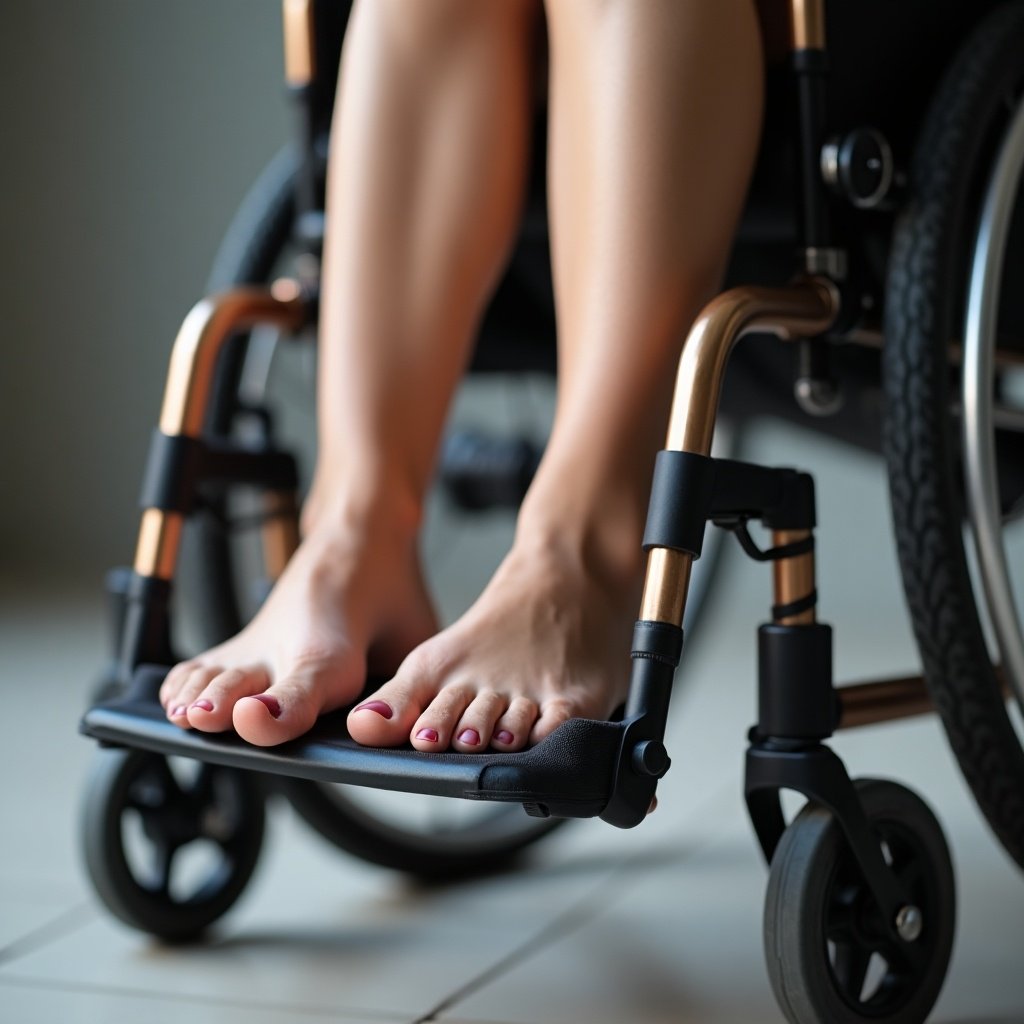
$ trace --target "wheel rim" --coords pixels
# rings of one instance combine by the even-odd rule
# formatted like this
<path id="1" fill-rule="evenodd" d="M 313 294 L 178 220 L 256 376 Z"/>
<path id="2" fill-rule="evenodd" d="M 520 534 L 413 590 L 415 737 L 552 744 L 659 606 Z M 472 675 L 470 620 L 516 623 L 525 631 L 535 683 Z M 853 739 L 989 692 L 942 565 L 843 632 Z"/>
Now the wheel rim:
<path id="1" fill-rule="evenodd" d="M 923 915 L 924 931 L 914 943 L 905 943 L 895 937 L 891 928 L 881 918 L 875 901 L 851 855 L 843 856 L 836 866 L 827 889 L 828 895 L 823 911 L 825 947 L 829 973 L 835 990 L 849 1008 L 865 1018 L 877 1017 L 889 1019 L 915 997 L 929 968 L 934 951 L 936 883 L 928 868 L 927 854 L 911 831 L 889 822 L 875 822 L 875 828 L 881 838 L 886 859 L 914 907 Z"/>
<path id="2" fill-rule="evenodd" d="M 961 386 L 965 485 L 970 532 L 981 578 L 984 600 L 1005 674 L 1020 707 L 1024 712 L 1024 638 L 1011 581 L 1003 527 L 996 460 L 993 404 L 994 354 L 1001 294 L 1001 276 L 1024 160 L 1024 102 L 1019 103 L 1004 137 L 987 187 L 975 240 L 969 282 L 964 334 L 964 362 Z"/>
<path id="3" fill-rule="evenodd" d="M 182 784 L 164 757 L 150 754 L 139 766 L 127 782 L 124 805 L 120 812 L 121 849 L 125 851 L 125 866 L 140 889 L 156 900 L 182 908 L 201 907 L 219 899 L 246 857 L 242 802 L 229 776 L 210 765 L 200 765 L 191 783 Z M 192 865 L 193 880 L 183 881 L 180 855 L 195 843 L 204 843 L 217 852 L 215 860 L 206 859 L 206 869 L 200 872 Z M 150 847 L 143 859 L 129 854 L 126 830 L 127 821 L 136 815 L 140 826 L 134 846 L 141 842 Z"/>

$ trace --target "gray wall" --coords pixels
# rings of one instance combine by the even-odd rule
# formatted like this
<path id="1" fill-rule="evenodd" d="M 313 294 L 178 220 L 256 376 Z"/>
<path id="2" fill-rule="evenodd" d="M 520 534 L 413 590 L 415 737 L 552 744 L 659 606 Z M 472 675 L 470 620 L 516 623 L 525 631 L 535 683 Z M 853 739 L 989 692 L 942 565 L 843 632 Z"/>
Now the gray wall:
<path id="1" fill-rule="evenodd" d="M 92 574 L 131 557 L 137 520 L 136 498 L 148 436 L 156 420 L 169 347 L 181 318 L 201 293 L 213 252 L 238 201 L 256 174 L 288 136 L 287 97 L 282 83 L 280 0 L 11 0 L 0 4 L 0 237 L 3 251 L 0 351 L 0 572 L 18 574 L 56 567 Z"/>

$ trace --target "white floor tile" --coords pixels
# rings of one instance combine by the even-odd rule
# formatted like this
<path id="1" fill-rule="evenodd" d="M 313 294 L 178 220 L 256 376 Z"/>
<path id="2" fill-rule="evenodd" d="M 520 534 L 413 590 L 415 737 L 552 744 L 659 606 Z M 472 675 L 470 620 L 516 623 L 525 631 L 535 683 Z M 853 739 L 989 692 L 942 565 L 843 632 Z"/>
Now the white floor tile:
<path id="1" fill-rule="evenodd" d="M 0 980 L 0 1019 L 6 1024 L 108 1024 L 115 1021 L 145 1021 L 149 1024 L 295 1024 L 302 1021 L 330 1020 L 343 1024 L 406 1024 L 409 1018 L 370 1013 L 351 1015 L 335 1009 L 251 1004 L 241 999 L 236 1003 L 226 1001 L 181 999 L 161 993 L 153 993 L 97 989 L 90 987 L 40 985 L 13 980 Z"/>

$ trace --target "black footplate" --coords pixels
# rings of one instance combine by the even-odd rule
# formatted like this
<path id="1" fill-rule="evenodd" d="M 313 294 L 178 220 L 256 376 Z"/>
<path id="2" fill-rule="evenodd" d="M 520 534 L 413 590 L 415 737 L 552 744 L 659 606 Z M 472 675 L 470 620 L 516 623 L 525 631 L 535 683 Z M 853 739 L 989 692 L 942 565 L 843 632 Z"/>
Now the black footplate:
<path id="1" fill-rule="evenodd" d="M 81 732 L 105 744 L 145 749 L 166 755 L 177 755 L 237 768 L 325 782 L 336 782 L 380 789 L 479 800 L 522 803 L 529 813 L 539 816 L 590 817 L 601 815 L 611 799 L 616 771 L 626 729 L 625 723 L 573 719 L 561 726 L 539 744 L 521 753 L 426 754 L 409 747 L 384 749 L 363 747 L 350 738 L 345 727 L 346 710 L 324 715 L 307 735 L 271 748 L 251 745 L 233 733 L 211 734 L 182 729 L 170 723 L 156 697 L 168 668 L 144 664 L 137 670 L 124 696 L 92 706 L 81 721 Z"/>

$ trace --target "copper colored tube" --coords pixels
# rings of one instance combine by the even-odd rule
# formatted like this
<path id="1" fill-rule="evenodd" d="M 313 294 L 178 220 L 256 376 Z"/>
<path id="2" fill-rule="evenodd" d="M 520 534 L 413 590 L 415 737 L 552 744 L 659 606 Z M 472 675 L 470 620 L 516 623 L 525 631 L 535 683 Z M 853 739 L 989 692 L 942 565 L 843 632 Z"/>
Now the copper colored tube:
<path id="1" fill-rule="evenodd" d="M 919 676 L 914 676 L 843 686 L 836 689 L 841 708 L 839 729 L 847 729 L 926 714 L 934 710 L 924 679 Z"/>
<path id="2" fill-rule="evenodd" d="M 160 418 L 160 428 L 165 434 L 198 437 L 202 431 L 217 358 L 222 346 L 231 335 L 262 323 L 272 324 L 290 331 L 298 331 L 305 321 L 305 307 L 298 284 L 282 279 L 270 289 L 244 287 L 231 290 L 198 302 L 185 318 L 174 343 Z"/>
<path id="3" fill-rule="evenodd" d="M 826 45 L 825 10 L 825 0 L 790 0 L 791 8 L 792 46 L 794 50 L 824 50 Z"/>
<path id="4" fill-rule="evenodd" d="M 170 580 L 173 575 L 180 543 L 184 517 L 180 513 L 166 512 L 156 509 L 146 509 L 143 513 L 133 566 L 136 573 L 143 576 Z"/>
<path id="5" fill-rule="evenodd" d="M 307 85 L 312 81 L 315 73 L 315 54 L 312 0 L 283 0 L 283 23 L 285 58 L 285 75 L 288 86 L 299 87 Z"/>
<path id="6" fill-rule="evenodd" d="M 783 287 L 744 286 L 726 291 L 707 304 L 692 326 L 685 343 L 679 365 L 666 444 L 667 449 L 709 455 L 726 366 L 735 343 L 746 334 L 756 332 L 772 333 L 787 340 L 824 334 L 839 311 L 839 292 L 829 279 L 814 277 Z M 649 555 L 640 615 L 642 620 L 682 624 L 692 558 L 688 553 L 667 549 L 653 549 Z"/>
<path id="7" fill-rule="evenodd" d="M 160 429 L 165 434 L 198 437 L 202 432 L 217 359 L 223 345 L 233 334 L 261 323 L 269 323 L 294 332 L 303 326 L 306 316 L 305 303 L 299 286 L 293 281 L 281 280 L 268 289 L 240 288 L 200 301 L 187 315 L 174 342 L 160 419 Z M 182 518 L 180 514 L 150 508 L 143 513 L 134 566 L 138 575 L 168 579 L 173 577 L 181 540 Z"/>
<path id="8" fill-rule="evenodd" d="M 787 605 L 808 596 L 815 588 L 815 557 L 813 552 L 774 561 L 772 565 L 773 571 L 774 603 L 778 605 Z M 773 530 L 772 540 L 773 546 L 779 547 L 805 540 L 811 534 L 810 530 Z M 815 611 L 813 607 L 793 615 L 785 616 L 775 621 L 780 625 L 796 625 L 811 624 L 815 622 Z"/>
<path id="9" fill-rule="evenodd" d="M 923 677 L 913 676 L 840 686 L 836 691 L 842 709 L 838 729 L 853 728 L 931 713 L 935 708 Z M 1005 700 L 1012 700 L 1013 694 L 1001 665 L 995 664 L 993 670 Z"/>

